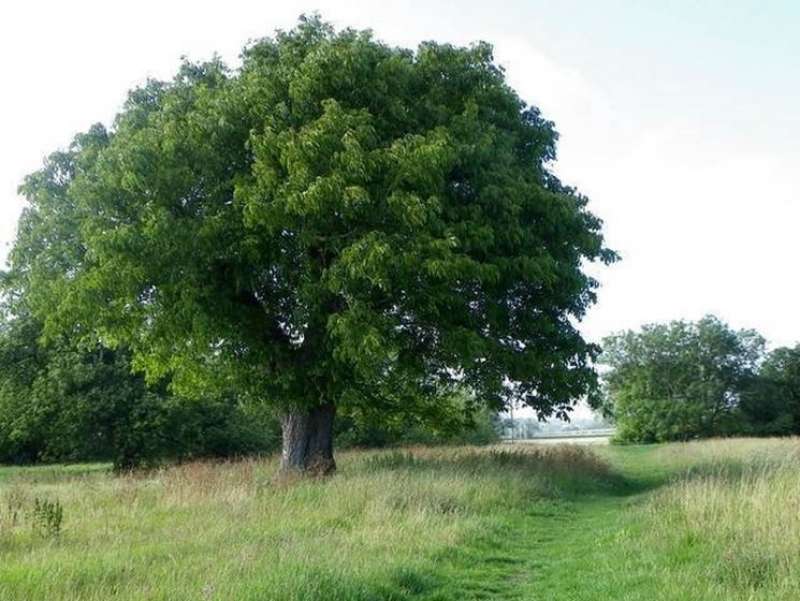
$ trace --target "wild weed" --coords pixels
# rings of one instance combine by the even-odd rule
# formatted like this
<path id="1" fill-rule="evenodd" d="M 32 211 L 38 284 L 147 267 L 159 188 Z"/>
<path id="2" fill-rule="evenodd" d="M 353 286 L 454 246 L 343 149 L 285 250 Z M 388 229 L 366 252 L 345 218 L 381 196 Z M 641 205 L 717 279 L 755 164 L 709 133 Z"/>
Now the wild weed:
<path id="1" fill-rule="evenodd" d="M 31 512 L 31 520 L 34 531 L 44 538 L 55 538 L 60 534 L 63 521 L 63 507 L 58 500 L 51 501 L 46 499 L 41 499 L 37 497 L 34 500 Z"/>

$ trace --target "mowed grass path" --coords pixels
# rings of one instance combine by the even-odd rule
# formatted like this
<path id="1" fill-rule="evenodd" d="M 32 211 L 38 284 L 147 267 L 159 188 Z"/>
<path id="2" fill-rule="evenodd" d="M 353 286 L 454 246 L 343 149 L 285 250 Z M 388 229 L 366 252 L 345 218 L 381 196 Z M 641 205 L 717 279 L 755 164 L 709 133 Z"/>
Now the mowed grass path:
<path id="1" fill-rule="evenodd" d="M 114 477 L 101 466 L 0 468 L 0 601 L 76 600 L 387 600 L 452 601 L 469 599 L 570 600 L 800 600 L 800 441 L 744 439 L 646 447 L 531 446 L 488 449 L 410 449 L 402 451 L 342 453 L 339 474 L 325 481 L 274 482 L 274 460 L 188 464 L 145 474 Z M 31 510 L 36 499 L 58 500 L 65 510 L 60 535 L 43 535 Z"/>

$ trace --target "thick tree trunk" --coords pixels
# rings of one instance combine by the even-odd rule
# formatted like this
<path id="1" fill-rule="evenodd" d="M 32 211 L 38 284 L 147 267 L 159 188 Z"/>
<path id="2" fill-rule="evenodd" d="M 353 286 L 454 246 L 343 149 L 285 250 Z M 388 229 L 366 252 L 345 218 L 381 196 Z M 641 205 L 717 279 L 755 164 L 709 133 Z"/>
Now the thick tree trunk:
<path id="1" fill-rule="evenodd" d="M 325 404 L 309 409 L 288 411 L 282 418 L 282 446 L 281 473 L 295 473 L 314 476 L 324 476 L 334 471 L 336 467 L 333 455 L 333 425 L 336 410 L 334 404 Z"/>

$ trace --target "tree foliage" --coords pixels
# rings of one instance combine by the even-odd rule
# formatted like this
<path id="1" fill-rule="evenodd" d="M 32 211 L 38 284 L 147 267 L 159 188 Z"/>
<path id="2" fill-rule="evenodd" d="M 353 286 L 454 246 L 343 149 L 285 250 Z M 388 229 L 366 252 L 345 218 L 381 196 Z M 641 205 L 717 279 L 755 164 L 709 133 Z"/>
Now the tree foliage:
<path id="1" fill-rule="evenodd" d="M 512 91 L 485 42 L 466 48 L 427 42 L 414 51 L 389 47 L 364 31 L 336 30 L 312 17 L 291 30 L 253 43 L 243 51 L 241 67 L 233 71 L 218 61 L 184 64 L 172 82 L 151 81 L 132 92 L 110 130 L 97 124 L 25 181 L 22 190 L 29 201 L 11 257 L 12 274 L 50 338 L 67 332 L 85 343 L 130 348 L 134 365 L 154 383 L 168 377 L 179 393 L 196 396 L 233 388 L 244 397 L 261 399 L 288 413 L 328 405 L 390 412 L 441 392 L 467 386 L 483 404 L 499 409 L 512 397 L 544 415 L 564 411 L 596 382 L 591 362 L 598 349 L 584 341 L 573 324 L 595 300 L 596 282 L 582 270 L 587 261 L 615 259 L 603 244 L 600 221 L 586 209 L 587 199 L 561 183 L 549 172 L 557 137 L 553 125 Z"/>
<path id="2" fill-rule="evenodd" d="M 242 402 L 233 394 L 189 399 L 172 394 L 164 383 L 148 387 L 141 376 L 131 373 L 130 356 L 124 349 L 109 350 L 100 346 L 83 350 L 64 338 L 45 344 L 41 340 L 41 327 L 28 316 L 0 320 L 0 463 L 91 461 L 112 461 L 117 470 L 160 464 L 165 461 L 204 457 L 228 457 L 274 452 L 280 445 L 279 421 L 269 405 Z M 379 411 L 352 410 L 343 414 L 336 430 L 337 443 L 349 446 L 383 446 L 401 443 L 485 443 L 497 440 L 490 413 L 470 411 L 470 399 L 461 393 L 446 397 L 430 398 L 388 416 Z"/>
<path id="3" fill-rule="evenodd" d="M 724 434 L 744 427 L 735 422 L 744 391 L 752 390 L 766 343 L 754 330 L 734 330 L 714 316 L 708 316 L 696 322 L 676 321 L 645 326 L 640 332 L 629 331 L 604 339 L 601 360 L 608 370 L 604 373 L 605 394 L 601 407 L 616 419 L 619 440 L 649 442 L 686 439 Z"/>
<path id="4" fill-rule="evenodd" d="M 800 345 L 793 348 L 781 347 L 769 352 L 759 370 L 759 376 L 743 394 L 739 409 L 743 418 L 747 423 L 752 434 L 775 435 L 800 434 Z"/>
<path id="5" fill-rule="evenodd" d="M 231 456 L 275 449 L 278 440 L 274 430 L 270 439 L 269 419 L 241 406 L 234 397 L 186 399 L 168 393 L 165 386 L 147 387 L 142 377 L 131 374 L 129 355 L 124 349 L 110 350 L 100 346 L 83 350 L 63 339 L 44 345 L 39 340 L 42 328 L 28 316 L 5 321 L 0 329 L 0 463 L 111 460 L 117 469 L 126 469 L 170 459 L 213 456 Z"/>

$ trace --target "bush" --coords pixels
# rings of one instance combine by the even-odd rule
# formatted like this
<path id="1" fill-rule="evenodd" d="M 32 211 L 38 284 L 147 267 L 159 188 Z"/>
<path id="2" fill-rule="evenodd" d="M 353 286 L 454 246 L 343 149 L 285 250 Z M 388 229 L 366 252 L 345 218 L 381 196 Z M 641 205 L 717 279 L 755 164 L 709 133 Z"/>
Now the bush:
<path id="1" fill-rule="evenodd" d="M 246 408 L 234 394 L 188 399 L 170 394 L 166 383 L 150 388 L 141 376 L 132 373 L 129 354 L 122 350 L 113 351 L 99 346 L 85 351 L 65 340 L 45 345 L 40 340 L 41 330 L 35 322 L 19 318 L 5 324 L 0 331 L 0 463 L 11 463 L 101 460 L 112 460 L 116 469 L 125 469 L 157 463 L 165 459 L 218 456 L 223 457 L 273 451 L 278 445 L 277 421 L 255 408 Z"/>

